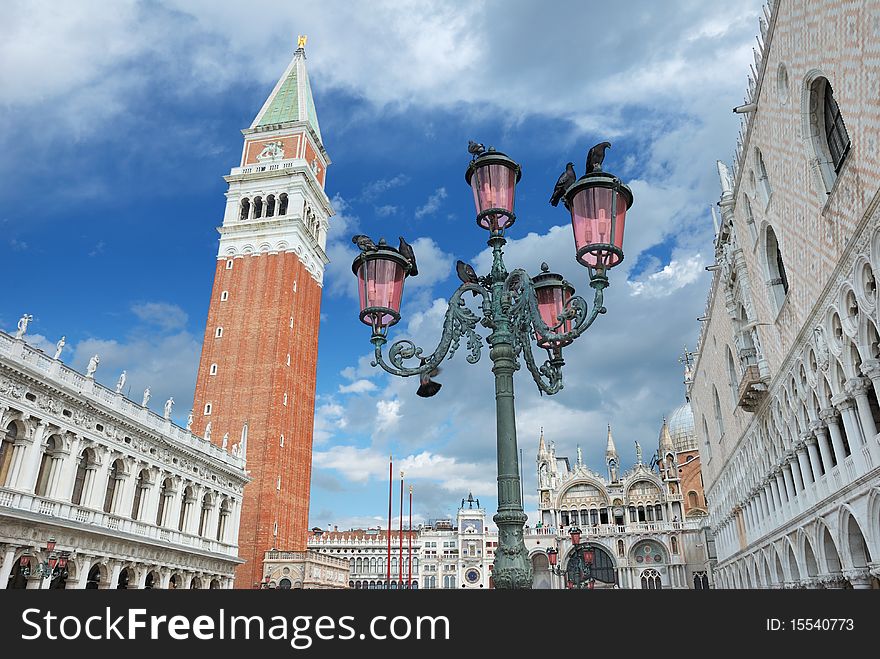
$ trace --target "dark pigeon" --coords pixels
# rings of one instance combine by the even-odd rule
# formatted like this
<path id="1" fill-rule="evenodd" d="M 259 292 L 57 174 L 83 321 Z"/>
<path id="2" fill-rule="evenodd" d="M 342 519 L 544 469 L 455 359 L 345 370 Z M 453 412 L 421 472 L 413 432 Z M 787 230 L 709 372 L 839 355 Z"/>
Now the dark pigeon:
<path id="1" fill-rule="evenodd" d="M 556 183 L 551 197 L 549 203 L 556 208 L 560 199 L 562 199 L 565 191 L 576 179 L 576 174 L 572 162 L 567 163 L 565 171 L 560 176 Z"/>
<path id="2" fill-rule="evenodd" d="M 412 246 L 406 242 L 402 235 L 399 239 L 399 245 L 398 250 L 400 254 L 410 262 L 411 268 L 409 272 L 409 276 L 416 276 L 418 272 L 415 255 Z"/>
<path id="3" fill-rule="evenodd" d="M 420 385 L 417 391 L 417 395 L 424 398 L 432 397 L 439 391 L 442 386 L 441 384 L 432 380 L 431 378 L 439 374 L 441 369 L 436 368 L 431 371 L 420 375 Z M 422 359 L 422 364 L 424 364 L 426 360 Z"/>
<path id="4" fill-rule="evenodd" d="M 611 147 L 611 143 L 606 141 L 593 146 L 588 153 L 586 163 L 586 175 L 596 171 L 602 171 L 602 165 L 604 161 L 606 149 Z"/>
<path id="5" fill-rule="evenodd" d="M 468 152 L 472 154 L 475 158 L 480 155 L 485 151 L 485 146 L 472 140 L 469 140 L 468 147 Z"/>
<path id="6" fill-rule="evenodd" d="M 378 249 L 375 243 L 368 236 L 361 234 L 352 236 L 352 242 L 362 251 L 375 251 Z"/>
<path id="7" fill-rule="evenodd" d="M 467 283 L 478 283 L 478 278 L 472 266 L 458 259 L 456 266 L 457 275 L 462 282 Z"/>

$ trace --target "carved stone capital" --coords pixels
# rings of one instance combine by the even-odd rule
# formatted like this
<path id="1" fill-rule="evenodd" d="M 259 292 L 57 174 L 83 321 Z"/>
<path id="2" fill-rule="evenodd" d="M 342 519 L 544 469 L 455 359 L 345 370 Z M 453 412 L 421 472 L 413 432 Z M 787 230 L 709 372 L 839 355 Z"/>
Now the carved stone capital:
<path id="1" fill-rule="evenodd" d="M 840 416 L 840 412 L 834 407 L 830 407 L 821 409 L 819 413 L 820 419 L 825 422 L 823 425 L 827 426 L 829 423 L 836 422 Z M 812 429 L 812 422 L 811 427 Z"/>
<path id="2" fill-rule="evenodd" d="M 849 378 L 845 384 L 845 388 L 848 393 L 853 396 L 864 395 L 872 386 L 870 379 L 863 377 Z"/>
<path id="3" fill-rule="evenodd" d="M 835 408 L 842 412 L 848 409 L 855 407 L 855 401 L 846 392 L 832 396 L 831 401 Z"/>
<path id="4" fill-rule="evenodd" d="M 863 374 L 873 380 L 880 378 L 880 360 L 876 359 L 870 359 L 862 361 L 860 369 Z"/>

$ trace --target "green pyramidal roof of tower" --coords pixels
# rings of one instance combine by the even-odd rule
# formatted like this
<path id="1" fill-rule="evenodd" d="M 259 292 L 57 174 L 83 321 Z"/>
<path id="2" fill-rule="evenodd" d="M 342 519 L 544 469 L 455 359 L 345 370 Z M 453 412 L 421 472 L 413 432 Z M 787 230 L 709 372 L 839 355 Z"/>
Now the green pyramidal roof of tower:
<path id="1" fill-rule="evenodd" d="M 268 125 L 288 122 L 305 121 L 310 125 L 320 140 L 322 140 L 308 75 L 305 66 L 305 53 L 303 48 L 298 48 L 293 59 L 284 74 L 278 82 L 252 125 L 252 128 Z"/>

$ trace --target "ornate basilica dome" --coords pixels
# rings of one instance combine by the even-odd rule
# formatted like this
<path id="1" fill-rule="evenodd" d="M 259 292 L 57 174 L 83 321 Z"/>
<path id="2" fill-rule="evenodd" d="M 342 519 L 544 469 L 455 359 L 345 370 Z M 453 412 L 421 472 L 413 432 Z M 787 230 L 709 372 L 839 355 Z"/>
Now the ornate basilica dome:
<path id="1" fill-rule="evenodd" d="M 690 451 L 698 448 L 695 432 L 693 412 L 690 403 L 686 402 L 674 410 L 670 415 L 668 421 L 668 429 L 676 452 Z"/>

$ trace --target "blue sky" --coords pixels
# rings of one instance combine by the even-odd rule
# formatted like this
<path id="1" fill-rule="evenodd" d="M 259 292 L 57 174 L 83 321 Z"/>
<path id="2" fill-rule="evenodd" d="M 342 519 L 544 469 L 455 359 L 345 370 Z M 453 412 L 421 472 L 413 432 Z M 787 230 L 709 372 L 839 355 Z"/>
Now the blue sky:
<path id="1" fill-rule="evenodd" d="M 472 366 L 459 354 L 443 368 L 441 393 L 429 400 L 415 397 L 416 380 L 387 377 L 369 365 L 368 329 L 357 321 L 350 236 L 358 232 L 395 241 L 400 234 L 415 244 L 422 274 L 408 282 L 398 336 L 410 336 L 432 351 L 460 257 L 487 272 L 486 234 L 475 226 L 472 196 L 463 179 L 469 138 L 493 145 L 521 163 L 524 177 L 517 190 L 517 222 L 509 234 L 506 264 L 536 272 L 545 260 L 583 292 L 589 291 L 585 271 L 574 262 L 570 224 L 564 209 L 546 203 L 557 177 L 570 159 L 582 174 L 587 148 L 602 140 L 613 142 L 604 166 L 630 183 L 636 198 L 627 222 L 624 263 L 612 273 L 605 317 L 566 351 L 566 388 L 553 398 L 539 396 L 527 372 L 517 374 L 518 439 L 523 452 L 527 512 L 535 509 L 535 454 L 540 427 L 561 455 L 573 456 L 579 443 L 587 463 L 604 473 L 605 424 L 611 423 L 624 466 L 634 461 L 634 442 L 653 453 L 662 417 L 683 401 L 681 349 L 695 342 L 709 282 L 712 230 L 709 206 L 718 199 L 715 159 L 731 160 L 739 122 L 730 109 L 742 102 L 761 6 L 756 2 L 560 2 L 550 11 L 538 2 L 382 2 L 354 6 L 339 2 L 15 2 L 0 8 L 6 34 L 0 46 L 0 239 L 0 327 L 11 332 L 22 312 L 34 314 L 28 337 L 48 351 L 65 334 L 64 361 L 82 370 L 94 352 L 102 357 L 97 379 L 111 386 L 125 368 L 134 400 L 150 385 L 156 410 L 173 394 L 176 420 L 183 423 L 190 408 L 224 205 L 225 175 L 241 158 L 241 129 L 249 125 L 293 54 L 296 34 L 308 34 L 308 64 L 321 130 L 332 161 L 325 188 L 334 205 L 321 320 L 311 525 L 376 526 L 385 518 L 389 452 L 415 487 L 415 520 L 449 517 L 470 489 L 492 513 L 495 508 L 494 398 L 489 356 Z"/>

